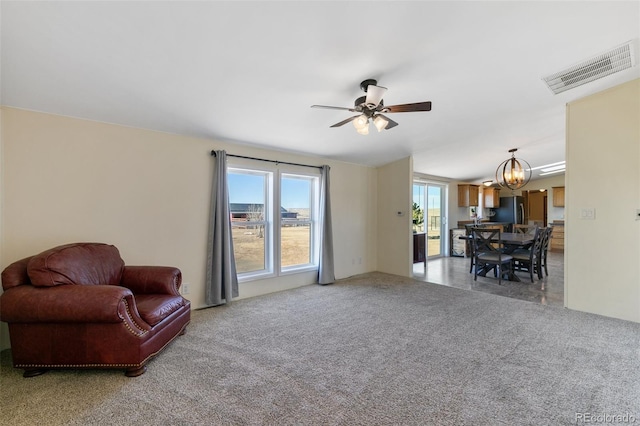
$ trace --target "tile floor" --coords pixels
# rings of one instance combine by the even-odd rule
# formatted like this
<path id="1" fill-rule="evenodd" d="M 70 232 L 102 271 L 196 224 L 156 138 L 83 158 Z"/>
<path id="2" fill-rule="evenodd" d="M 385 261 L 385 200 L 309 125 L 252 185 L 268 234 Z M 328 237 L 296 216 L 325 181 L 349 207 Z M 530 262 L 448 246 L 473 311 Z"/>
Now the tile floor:
<path id="1" fill-rule="evenodd" d="M 473 273 L 469 273 L 470 259 L 459 257 L 442 257 L 427 261 L 426 265 L 422 263 L 416 263 L 413 267 L 413 277 L 418 280 L 470 290 L 485 292 L 528 301 L 560 307 L 564 307 L 564 254 L 560 252 L 548 252 L 548 268 L 549 274 L 539 281 L 534 273 L 534 282 L 531 283 L 528 272 L 516 272 L 521 282 L 502 281 L 502 285 L 498 285 L 497 279 L 490 272 L 487 277 L 479 277 L 474 281 Z"/>

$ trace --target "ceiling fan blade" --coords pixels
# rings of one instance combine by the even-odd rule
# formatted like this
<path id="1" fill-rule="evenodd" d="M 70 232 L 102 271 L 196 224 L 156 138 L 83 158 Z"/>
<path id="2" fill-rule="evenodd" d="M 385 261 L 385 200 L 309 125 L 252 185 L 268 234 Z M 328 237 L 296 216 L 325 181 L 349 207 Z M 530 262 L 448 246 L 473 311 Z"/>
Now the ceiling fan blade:
<path id="1" fill-rule="evenodd" d="M 353 112 L 356 112 L 356 110 L 352 108 L 342 107 L 331 106 L 319 105 L 312 105 L 311 108 L 333 109 L 336 110 L 345 110 Z"/>
<path id="2" fill-rule="evenodd" d="M 365 102 L 368 107 L 372 109 L 378 106 L 384 95 L 387 90 L 387 88 L 379 86 L 373 85 L 368 85 L 367 90 L 366 100 Z"/>
<path id="3" fill-rule="evenodd" d="M 394 127 L 398 126 L 398 123 L 385 116 L 381 114 L 377 114 L 377 116 L 381 117 L 387 121 L 388 121 L 388 123 L 385 128 L 385 130 L 388 130 Z"/>
<path id="4" fill-rule="evenodd" d="M 406 112 L 431 111 L 431 104 L 430 100 L 425 102 L 422 102 L 406 104 L 386 106 L 381 110 L 386 113 Z"/>
<path id="5" fill-rule="evenodd" d="M 361 116 L 360 114 L 355 116 L 354 116 L 344 120 L 329 127 L 339 127 L 352 121 Z"/>

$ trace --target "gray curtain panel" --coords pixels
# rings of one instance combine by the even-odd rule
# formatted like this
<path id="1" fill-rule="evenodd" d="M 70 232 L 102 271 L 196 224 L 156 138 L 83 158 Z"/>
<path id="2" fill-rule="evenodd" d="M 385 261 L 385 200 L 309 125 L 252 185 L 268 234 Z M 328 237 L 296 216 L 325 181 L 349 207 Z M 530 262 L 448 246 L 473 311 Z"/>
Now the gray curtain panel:
<path id="1" fill-rule="evenodd" d="M 205 299 L 207 305 L 214 306 L 230 302 L 233 297 L 238 297 L 238 283 L 235 262 L 231 229 L 231 220 L 228 199 L 226 152 L 223 150 L 215 151 L 214 162 L 215 162 L 212 183 L 209 234 L 208 232 L 208 244 Z"/>
<path id="2" fill-rule="evenodd" d="M 320 252 L 318 278 L 318 283 L 323 285 L 335 282 L 334 265 L 334 257 L 333 244 L 330 197 L 330 182 L 329 177 L 330 167 L 327 165 L 323 165 L 321 171 L 320 196 Z"/>

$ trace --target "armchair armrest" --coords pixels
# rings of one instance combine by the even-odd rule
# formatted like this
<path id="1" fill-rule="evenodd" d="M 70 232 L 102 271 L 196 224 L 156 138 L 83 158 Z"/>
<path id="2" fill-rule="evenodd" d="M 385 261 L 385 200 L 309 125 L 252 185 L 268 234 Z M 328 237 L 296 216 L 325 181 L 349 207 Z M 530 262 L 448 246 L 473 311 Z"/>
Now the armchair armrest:
<path id="1" fill-rule="evenodd" d="M 61 285 L 53 287 L 35 287 L 28 285 L 24 285 L 8 289 L 0 297 L 0 320 L 10 323 L 118 323 L 125 322 L 128 328 L 136 334 L 142 334 L 152 328 L 139 315 L 132 291 L 123 287 L 112 285 Z"/>
<path id="2" fill-rule="evenodd" d="M 121 285 L 129 289 L 135 294 L 166 294 L 180 296 L 179 289 L 182 281 L 182 277 L 180 269 L 174 267 L 156 266 L 125 266 L 121 281 Z"/>

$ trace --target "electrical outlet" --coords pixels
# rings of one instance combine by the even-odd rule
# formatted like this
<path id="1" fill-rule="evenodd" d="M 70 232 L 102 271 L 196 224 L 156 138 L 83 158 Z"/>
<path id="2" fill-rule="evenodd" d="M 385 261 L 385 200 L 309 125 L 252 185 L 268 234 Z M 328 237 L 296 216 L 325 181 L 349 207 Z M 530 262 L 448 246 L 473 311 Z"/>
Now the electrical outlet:
<path id="1" fill-rule="evenodd" d="M 183 282 L 181 286 L 181 294 L 185 295 L 188 294 L 189 294 L 189 283 L 185 283 Z"/>

